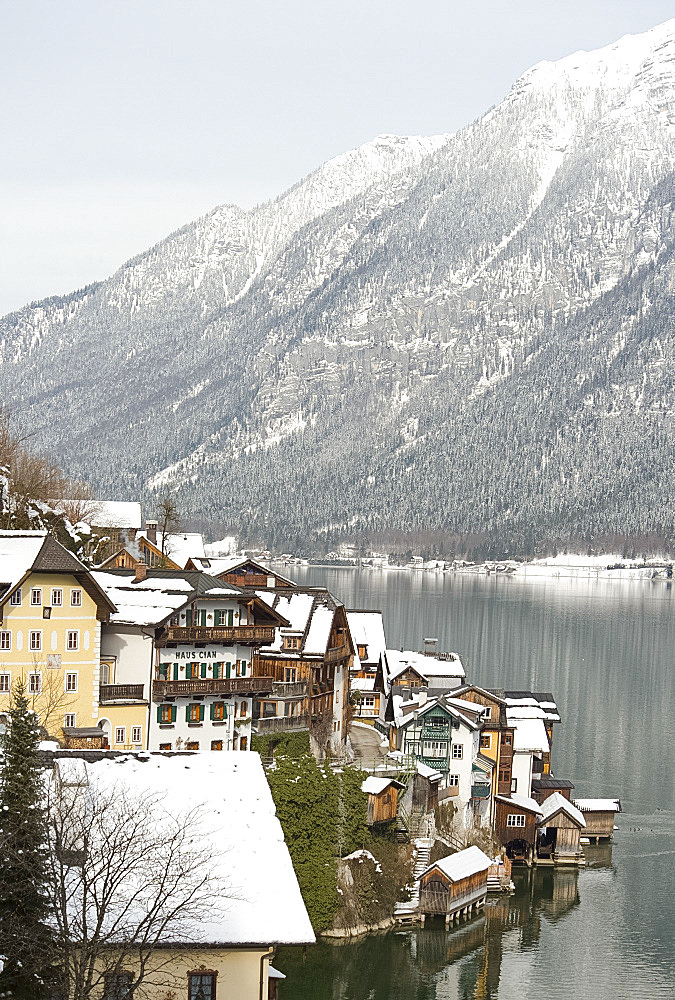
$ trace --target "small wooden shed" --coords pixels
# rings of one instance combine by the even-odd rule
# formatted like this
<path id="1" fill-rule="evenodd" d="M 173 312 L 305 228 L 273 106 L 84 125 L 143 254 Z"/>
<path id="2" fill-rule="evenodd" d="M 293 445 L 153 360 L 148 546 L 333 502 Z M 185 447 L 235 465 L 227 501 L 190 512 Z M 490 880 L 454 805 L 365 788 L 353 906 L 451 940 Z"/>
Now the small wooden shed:
<path id="1" fill-rule="evenodd" d="M 538 821 L 537 844 L 537 859 L 540 863 L 548 861 L 556 865 L 569 864 L 578 865 L 581 858 L 580 834 L 586 826 L 584 817 L 580 810 L 570 802 L 559 792 L 555 792 L 546 798 L 541 807 L 542 813 Z"/>
<path id="2" fill-rule="evenodd" d="M 616 799 L 575 799 L 574 803 L 584 816 L 586 827 L 584 835 L 590 840 L 597 842 L 602 839 L 610 839 L 613 833 L 616 814 L 622 811 L 620 801 Z"/>
<path id="3" fill-rule="evenodd" d="M 447 925 L 454 918 L 463 914 L 467 915 L 474 909 L 483 905 L 487 895 L 487 876 L 492 860 L 475 845 L 441 859 L 428 867 L 420 876 L 420 900 L 419 907 L 423 920 L 425 915 L 444 915 Z"/>
<path id="4" fill-rule="evenodd" d="M 382 777 L 369 776 L 361 785 L 361 790 L 368 795 L 367 814 L 366 823 L 371 826 L 381 823 L 391 822 L 396 818 L 397 810 L 398 791 L 406 786 L 394 779 Z"/>
<path id="5" fill-rule="evenodd" d="M 509 796 L 495 795 L 495 819 L 494 828 L 496 836 L 506 849 L 508 857 L 515 863 L 533 864 L 537 830 L 537 824 L 542 808 L 533 798 L 514 793 Z"/>
<path id="6" fill-rule="evenodd" d="M 571 794 L 574 787 L 573 783 L 567 779 L 561 778 L 556 778 L 552 773 L 538 775 L 540 776 L 533 779 L 531 784 L 532 792 L 532 797 L 541 805 L 547 797 L 558 791 L 562 796 L 571 802 L 572 796 Z"/>

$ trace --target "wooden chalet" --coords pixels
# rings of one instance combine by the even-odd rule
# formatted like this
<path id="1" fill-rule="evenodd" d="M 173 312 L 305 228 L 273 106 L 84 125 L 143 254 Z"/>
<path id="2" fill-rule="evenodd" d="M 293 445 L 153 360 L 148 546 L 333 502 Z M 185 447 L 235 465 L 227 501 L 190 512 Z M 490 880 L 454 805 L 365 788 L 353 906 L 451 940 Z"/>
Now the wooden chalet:
<path id="1" fill-rule="evenodd" d="M 484 905 L 487 895 L 487 881 L 488 871 L 493 861 L 476 846 L 473 846 L 443 858 L 429 866 L 420 876 L 420 897 L 419 908 L 423 923 L 426 915 L 443 915 L 447 926 L 454 919 L 463 914 L 468 916 L 473 910 Z"/>
<path id="2" fill-rule="evenodd" d="M 546 774 L 542 773 L 537 778 L 533 778 L 532 783 L 532 796 L 540 805 L 551 795 L 555 792 L 558 792 L 569 801 L 571 801 L 571 793 L 574 787 L 573 783 L 567 779 L 557 778 L 551 773 Z"/>
<path id="3" fill-rule="evenodd" d="M 542 813 L 540 805 L 532 798 L 516 794 L 507 797 L 499 795 L 495 797 L 495 818 L 493 827 L 495 835 L 505 849 L 511 861 L 530 865 L 534 864 L 538 821 Z"/>
<path id="4" fill-rule="evenodd" d="M 370 826 L 392 822 L 396 819 L 398 803 L 398 791 L 406 786 L 394 779 L 382 777 L 370 776 L 361 784 L 361 791 L 368 795 L 367 814 L 366 823 Z"/>
<path id="5" fill-rule="evenodd" d="M 139 565 L 144 565 L 149 568 L 161 567 L 165 569 L 176 570 L 181 568 L 168 554 L 162 555 L 161 548 L 143 535 L 139 535 L 134 541 L 128 542 L 116 551 L 96 568 L 101 570 L 120 569 L 135 569 Z"/>
<path id="6" fill-rule="evenodd" d="M 622 811 L 620 801 L 616 799 L 575 799 L 574 804 L 583 815 L 586 825 L 584 836 L 592 841 L 609 840 L 613 835 L 616 814 Z"/>
<path id="7" fill-rule="evenodd" d="M 239 557 L 217 558 L 206 557 L 198 558 L 191 558 L 186 565 L 186 569 L 193 569 L 205 572 L 229 584 L 245 589 L 254 589 L 261 588 L 286 590 L 295 588 L 294 582 L 252 558 L 237 556 Z"/>

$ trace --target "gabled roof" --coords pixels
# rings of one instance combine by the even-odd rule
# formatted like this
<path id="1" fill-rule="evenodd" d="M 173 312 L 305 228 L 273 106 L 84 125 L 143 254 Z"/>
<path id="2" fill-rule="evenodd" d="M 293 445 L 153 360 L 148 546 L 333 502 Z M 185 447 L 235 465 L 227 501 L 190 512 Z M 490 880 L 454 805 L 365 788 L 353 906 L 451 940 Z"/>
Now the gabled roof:
<path id="1" fill-rule="evenodd" d="M 0 535 L 0 607 L 4 604 L 11 594 L 31 572 L 47 574 L 67 574 L 73 576 L 97 605 L 98 612 L 108 614 L 115 611 L 115 605 L 99 585 L 85 565 L 51 535 L 44 531 L 28 531 L 24 532 L 2 531 Z"/>
<path id="2" fill-rule="evenodd" d="M 435 708 L 439 708 L 452 718 L 462 723 L 468 728 L 472 730 L 481 729 L 481 724 L 476 718 L 452 705 L 447 696 L 441 695 L 427 700 L 422 707 L 415 706 L 415 709 L 409 713 L 408 717 L 396 723 L 401 728 L 405 728 L 415 721 L 415 713 L 418 720 L 428 714 Z"/>
<path id="3" fill-rule="evenodd" d="M 370 776 L 363 781 L 361 787 L 361 791 L 367 794 L 378 795 L 385 791 L 389 787 L 394 787 L 400 789 L 405 787 L 404 784 L 392 778 Z"/>
<path id="4" fill-rule="evenodd" d="M 487 870 L 493 864 L 492 860 L 476 846 L 471 846 L 454 854 L 447 856 L 432 864 L 422 873 L 421 879 L 435 869 L 441 871 L 450 881 L 455 882 Z"/>
<path id="5" fill-rule="evenodd" d="M 551 819 L 560 812 L 562 812 L 581 828 L 585 828 L 586 823 L 582 813 L 578 808 L 558 792 L 554 792 L 544 800 L 541 806 L 541 816 L 538 821 L 539 825 L 546 826 Z"/>
<path id="6" fill-rule="evenodd" d="M 300 640 L 300 649 L 292 651 L 283 650 L 284 657 L 299 658 L 303 656 L 321 658 L 326 652 L 336 612 L 344 607 L 326 588 L 295 588 L 291 590 L 256 589 L 253 593 L 288 622 L 288 628 L 277 633 L 274 643 L 261 647 L 260 655 L 282 652 L 284 631 L 288 631 L 297 635 Z M 347 628 L 347 638 L 351 641 Z"/>
<path id="7" fill-rule="evenodd" d="M 513 747 L 514 751 L 535 752 L 541 752 L 546 753 L 550 751 L 550 744 L 543 720 L 539 719 L 524 719 L 512 718 L 507 711 L 507 719 L 509 726 L 514 727 Z"/>
<path id="8" fill-rule="evenodd" d="M 472 691 L 485 697 L 502 705 L 506 704 L 504 697 L 494 690 L 481 687 L 476 684 L 463 684 L 452 692 L 454 696 L 460 697 L 465 693 Z"/>
<path id="9" fill-rule="evenodd" d="M 221 577 L 235 572 L 249 565 L 253 566 L 259 574 L 274 578 L 294 588 L 295 582 L 250 557 L 235 556 L 229 557 L 211 557 L 205 556 L 200 558 L 191 557 L 188 563 L 193 564 L 195 569 L 200 569 L 209 573 L 214 576 Z"/>
<path id="10" fill-rule="evenodd" d="M 458 656 L 452 653 L 443 658 L 436 656 L 429 656 L 422 652 L 410 650 L 401 650 L 387 649 L 384 654 L 385 658 L 385 685 L 391 684 L 394 680 L 408 669 L 411 669 L 427 682 L 439 678 L 457 680 L 464 678 L 465 674 L 464 669 Z"/>
<path id="11" fill-rule="evenodd" d="M 542 807 L 533 798 L 514 793 L 509 796 L 499 795 L 495 796 L 495 800 L 505 803 L 510 806 L 518 808 L 534 814 L 538 816 L 541 815 Z"/>
<path id="12" fill-rule="evenodd" d="M 554 696 L 550 692 L 514 691 L 504 691 L 504 698 L 506 702 L 508 712 L 515 718 L 543 718 L 551 722 L 561 722 Z"/>
<path id="13" fill-rule="evenodd" d="M 346 614 L 350 630 L 355 647 L 362 646 L 366 647 L 365 661 L 377 663 L 386 648 L 386 642 L 382 610 L 372 610 L 347 609 Z"/>
<path id="14" fill-rule="evenodd" d="M 622 812 L 620 800 L 616 799 L 575 799 L 574 803 L 581 812 Z"/>
<path id="15" fill-rule="evenodd" d="M 191 557 L 205 558 L 203 534 L 196 532 L 177 532 L 167 534 L 165 550 L 166 557 L 170 558 L 180 569 L 184 568 Z M 136 541 L 143 539 L 149 542 L 161 552 L 163 540 L 163 532 L 156 530 L 156 544 L 149 539 L 146 531 L 139 532 L 136 537 Z"/>
<path id="16" fill-rule="evenodd" d="M 532 779 L 532 789 L 536 790 L 552 788 L 555 789 L 573 789 L 574 785 L 569 779 L 559 778 L 550 773 L 546 774 L 542 774 L 538 777 Z"/>

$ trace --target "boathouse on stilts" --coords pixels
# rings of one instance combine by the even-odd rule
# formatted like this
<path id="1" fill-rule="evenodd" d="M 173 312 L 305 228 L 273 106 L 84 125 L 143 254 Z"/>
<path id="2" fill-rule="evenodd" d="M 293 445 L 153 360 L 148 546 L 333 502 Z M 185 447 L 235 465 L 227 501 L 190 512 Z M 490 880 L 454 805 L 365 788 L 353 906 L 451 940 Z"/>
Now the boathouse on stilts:
<path id="1" fill-rule="evenodd" d="M 447 927 L 455 919 L 459 920 L 462 915 L 468 916 L 478 908 L 484 905 L 487 894 L 487 876 L 492 860 L 476 846 L 473 846 L 443 858 L 429 866 L 421 875 L 420 880 L 419 912 L 423 923 L 427 915 L 443 915 Z"/>
<path id="2" fill-rule="evenodd" d="M 607 840 L 612 837 L 614 828 L 616 814 L 622 811 L 620 801 L 616 799 L 575 799 L 574 804 L 583 814 L 586 826 L 584 835 L 588 840 L 597 843 L 601 840 Z"/>

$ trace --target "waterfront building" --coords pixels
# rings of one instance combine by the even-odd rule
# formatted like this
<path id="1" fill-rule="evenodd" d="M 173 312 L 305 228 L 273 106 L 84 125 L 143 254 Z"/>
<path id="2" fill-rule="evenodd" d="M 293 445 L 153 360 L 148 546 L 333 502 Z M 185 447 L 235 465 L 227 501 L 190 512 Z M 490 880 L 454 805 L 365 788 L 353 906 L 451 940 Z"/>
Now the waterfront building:
<path id="1" fill-rule="evenodd" d="M 507 796 L 498 795 L 496 799 L 494 829 L 495 836 L 506 849 L 508 857 L 512 860 L 530 865 L 534 863 L 538 826 L 538 822 L 542 814 L 542 808 L 533 798 L 517 793 Z"/>
<path id="2" fill-rule="evenodd" d="M 482 907 L 486 903 L 488 871 L 493 861 L 475 845 L 438 860 L 431 865 L 420 875 L 420 896 L 419 909 L 423 922 L 426 915 L 444 915 L 446 925 L 462 914 L 467 916 L 475 909 Z"/>
<path id="3" fill-rule="evenodd" d="M 466 684 L 453 691 L 453 696 L 469 701 L 483 708 L 482 725 L 480 740 L 480 753 L 494 762 L 492 777 L 493 814 L 491 818 L 494 823 L 494 803 L 496 795 L 508 795 L 516 789 L 512 782 L 514 731 L 514 726 L 509 724 L 507 717 L 507 708 L 505 699 L 492 691 L 473 684 Z"/>
<path id="4" fill-rule="evenodd" d="M 328 745 L 338 753 L 345 745 L 349 684 L 349 670 L 355 653 L 344 607 L 326 588 L 297 588 L 292 589 L 262 589 L 254 591 L 258 598 L 285 620 L 272 639 L 260 647 L 255 658 L 257 672 L 274 680 L 269 693 L 255 697 L 253 728 L 260 734 L 301 730 L 308 730 L 315 743 L 315 749 L 322 750 Z"/>
<path id="5" fill-rule="evenodd" d="M 574 804 L 582 813 L 586 824 L 585 835 L 588 839 L 597 842 L 610 839 L 613 835 L 616 814 L 622 811 L 620 799 L 574 799 Z"/>
<path id="6" fill-rule="evenodd" d="M 89 739 L 90 730 L 97 725 L 99 714 L 99 696 L 101 629 L 116 607 L 85 566 L 46 531 L 1 531 L 0 536 L 0 724 L 6 725 L 12 686 L 19 679 L 23 680 L 29 702 L 35 710 L 45 731 L 52 737 L 76 745 Z"/>
<path id="7" fill-rule="evenodd" d="M 557 865 L 578 865 L 582 855 L 580 840 L 581 833 L 586 827 L 584 816 L 580 810 L 560 793 L 556 791 L 546 798 L 541 807 L 541 815 L 538 821 L 538 832 L 536 848 L 537 864 L 548 860 Z"/>

